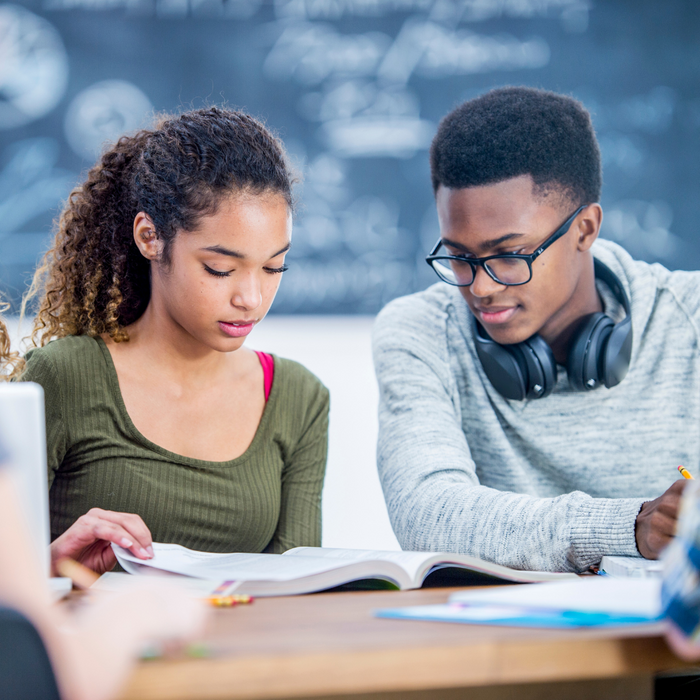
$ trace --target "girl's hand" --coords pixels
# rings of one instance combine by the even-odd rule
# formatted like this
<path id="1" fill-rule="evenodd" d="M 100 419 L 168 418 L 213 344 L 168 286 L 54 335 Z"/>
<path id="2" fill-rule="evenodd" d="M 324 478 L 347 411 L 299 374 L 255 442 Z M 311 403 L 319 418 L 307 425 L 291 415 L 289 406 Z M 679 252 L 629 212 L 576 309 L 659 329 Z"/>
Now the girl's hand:
<path id="1" fill-rule="evenodd" d="M 75 560 L 99 574 L 110 571 L 116 563 L 116 558 L 111 547 L 112 542 L 130 551 L 137 557 L 145 560 L 153 557 L 152 540 L 150 532 L 139 515 L 109 511 L 98 508 L 93 508 L 79 519 L 50 545 L 52 568 L 52 574 L 56 575 L 54 564 L 61 558 L 68 557 Z"/>

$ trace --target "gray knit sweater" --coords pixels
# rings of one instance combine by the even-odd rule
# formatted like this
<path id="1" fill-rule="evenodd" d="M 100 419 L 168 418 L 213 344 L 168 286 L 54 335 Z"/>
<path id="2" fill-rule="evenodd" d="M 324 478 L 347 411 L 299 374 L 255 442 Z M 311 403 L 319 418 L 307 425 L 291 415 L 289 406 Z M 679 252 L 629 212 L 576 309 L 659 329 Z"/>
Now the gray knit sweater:
<path id="1" fill-rule="evenodd" d="M 458 289 L 439 282 L 425 291 L 393 301 L 378 316 L 374 331 L 374 359 L 380 390 L 378 468 L 393 528 L 403 549 L 463 552 L 519 569 L 583 571 L 606 555 L 636 555 L 635 519 L 643 502 L 659 496 L 678 476 L 677 465 L 700 472 L 700 356 L 698 352 L 700 313 L 700 272 L 670 272 L 662 267 L 633 260 L 619 245 L 599 240 L 592 250 L 619 277 L 631 299 L 634 340 L 630 370 L 621 385 L 578 394 L 570 389 L 565 368 L 560 367 L 556 386 L 549 398 L 511 402 L 498 394 L 484 374 L 474 348 L 472 316 Z M 618 319 L 623 312 L 605 286 L 597 283 L 607 313 Z"/>

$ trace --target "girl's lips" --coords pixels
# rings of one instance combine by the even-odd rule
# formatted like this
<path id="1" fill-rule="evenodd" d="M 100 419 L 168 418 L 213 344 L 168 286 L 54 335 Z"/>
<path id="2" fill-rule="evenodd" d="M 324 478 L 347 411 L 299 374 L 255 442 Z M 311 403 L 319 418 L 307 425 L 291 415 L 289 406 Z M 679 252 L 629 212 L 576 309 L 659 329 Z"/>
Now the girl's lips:
<path id="1" fill-rule="evenodd" d="M 488 311 L 480 309 L 477 309 L 478 318 L 485 324 L 501 324 L 510 320 L 517 310 L 517 305 L 512 307 L 509 307 L 492 311 Z"/>
<path id="2" fill-rule="evenodd" d="M 218 324 L 222 331 L 231 337 L 242 337 L 248 335 L 252 330 L 256 322 L 240 323 L 242 324 L 219 321 Z"/>

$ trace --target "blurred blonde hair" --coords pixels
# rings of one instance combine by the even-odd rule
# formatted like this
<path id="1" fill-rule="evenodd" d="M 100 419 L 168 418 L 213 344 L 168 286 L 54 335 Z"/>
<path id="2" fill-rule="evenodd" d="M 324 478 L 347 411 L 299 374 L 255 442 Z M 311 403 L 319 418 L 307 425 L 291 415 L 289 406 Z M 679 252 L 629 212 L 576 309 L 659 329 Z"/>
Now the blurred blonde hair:
<path id="1" fill-rule="evenodd" d="M 7 381 L 17 376 L 23 367 L 24 363 L 18 352 L 11 349 L 10 335 L 5 320 L 0 316 L 0 381 Z M 0 314 L 6 312 L 9 307 L 8 303 L 0 301 Z"/>

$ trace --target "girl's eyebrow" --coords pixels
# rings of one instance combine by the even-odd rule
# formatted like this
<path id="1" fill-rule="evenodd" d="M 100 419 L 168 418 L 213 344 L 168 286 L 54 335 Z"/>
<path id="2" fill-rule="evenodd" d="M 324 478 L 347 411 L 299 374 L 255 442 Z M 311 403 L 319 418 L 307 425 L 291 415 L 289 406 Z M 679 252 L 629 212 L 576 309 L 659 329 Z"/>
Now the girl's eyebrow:
<path id="1" fill-rule="evenodd" d="M 218 254 L 236 258 L 240 259 L 244 259 L 246 256 L 243 254 L 224 247 L 219 245 L 209 246 L 210 247 L 201 248 L 200 250 L 211 252 Z"/>
<path id="2" fill-rule="evenodd" d="M 220 245 L 215 245 L 199 249 L 201 250 L 240 259 L 245 259 L 245 255 L 239 252 L 232 250 Z M 290 249 L 291 243 L 289 243 L 280 250 L 269 257 L 270 259 L 278 256 Z"/>

